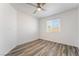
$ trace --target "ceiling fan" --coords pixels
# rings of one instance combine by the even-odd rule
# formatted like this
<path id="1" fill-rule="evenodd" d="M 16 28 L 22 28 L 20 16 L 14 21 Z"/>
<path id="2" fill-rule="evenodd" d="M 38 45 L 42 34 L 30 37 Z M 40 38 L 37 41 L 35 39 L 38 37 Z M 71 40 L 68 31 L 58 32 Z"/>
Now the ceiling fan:
<path id="1" fill-rule="evenodd" d="M 35 4 L 31 3 L 27 3 L 27 4 L 36 8 L 36 10 L 32 13 L 35 14 L 37 12 L 46 10 L 42 7 L 47 3 L 37 3 Z"/>

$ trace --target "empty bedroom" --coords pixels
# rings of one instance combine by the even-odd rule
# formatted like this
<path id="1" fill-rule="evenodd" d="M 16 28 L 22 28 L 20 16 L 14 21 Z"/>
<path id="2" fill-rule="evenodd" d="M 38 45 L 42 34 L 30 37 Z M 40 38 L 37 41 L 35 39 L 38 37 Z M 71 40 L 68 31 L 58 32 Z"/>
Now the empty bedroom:
<path id="1" fill-rule="evenodd" d="M 79 3 L 0 3 L 0 56 L 79 56 Z"/>

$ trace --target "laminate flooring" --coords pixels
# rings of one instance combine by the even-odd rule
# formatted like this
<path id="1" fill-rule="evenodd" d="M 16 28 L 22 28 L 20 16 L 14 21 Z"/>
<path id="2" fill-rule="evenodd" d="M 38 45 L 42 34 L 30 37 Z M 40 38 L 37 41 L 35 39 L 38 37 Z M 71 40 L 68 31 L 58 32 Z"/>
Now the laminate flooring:
<path id="1" fill-rule="evenodd" d="M 4 56 L 79 56 L 79 49 L 77 47 L 63 44 L 50 41 L 39 39 L 37 40 L 35 40 L 31 42 L 22 44 L 18 46 L 17 46 L 13 49 L 7 54 Z"/>

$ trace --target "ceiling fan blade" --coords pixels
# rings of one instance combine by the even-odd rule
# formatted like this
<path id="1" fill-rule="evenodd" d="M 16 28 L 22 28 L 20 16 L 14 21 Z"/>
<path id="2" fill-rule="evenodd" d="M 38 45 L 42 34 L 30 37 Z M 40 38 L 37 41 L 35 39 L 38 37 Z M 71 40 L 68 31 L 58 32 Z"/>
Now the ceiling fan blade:
<path id="1" fill-rule="evenodd" d="M 43 6 L 47 3 L 41 3 L 41 6 Z"/>
<path id="2" fill-rule="evenodd" d="M 38 7 L 37 6 L 31 3 L 25 3 L 27 4 L 34 7 Z"/>
<path id="3" fill-rule="evenodd" d="M 36 10 L 32 13 L 34 14 L 38 11 Z"/>
<path id="4" fill-rule="evenodd" d="M 41 8 L 44 12 L 46 10 L 42 8 Z"/>

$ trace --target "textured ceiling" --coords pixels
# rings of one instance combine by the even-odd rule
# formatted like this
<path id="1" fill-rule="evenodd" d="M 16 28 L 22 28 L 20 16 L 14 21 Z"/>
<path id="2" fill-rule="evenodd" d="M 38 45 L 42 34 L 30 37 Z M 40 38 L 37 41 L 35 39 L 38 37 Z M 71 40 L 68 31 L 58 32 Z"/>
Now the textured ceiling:
<path id="1" fill-rule="evenodd" d="M 20 11 L 28 14 L 29 15 L 31 15 L 38 18 L 46 17 L 52 15 L 66 11 L 74 8 L 77 8 L 79 5 L 78 3 L 47 3 L 43 6 L 45 10 L 46 11 L 42 11 L 35 13 L 37 14 L 33 14 L 33 13 L 36 8 L 27 4 L 28 3 L 24 4 L 26 3 L 13 3 L 15 4 L 11 4 L 14 8 Z M 34 3 L 34 5 L 35 5 L 35 4 Z"/>

